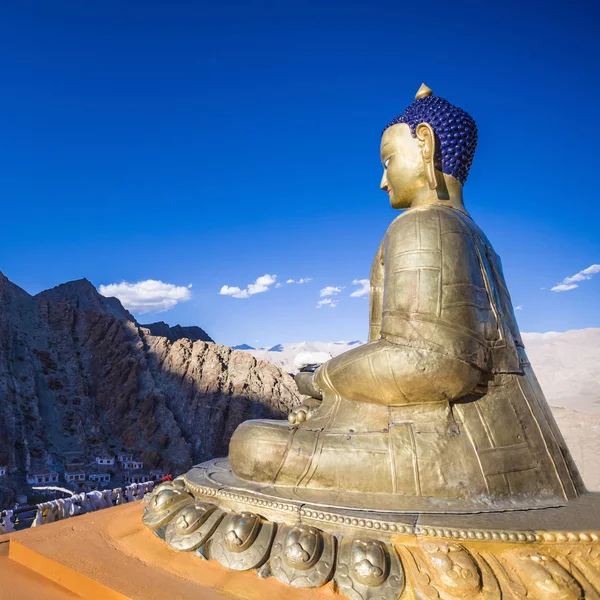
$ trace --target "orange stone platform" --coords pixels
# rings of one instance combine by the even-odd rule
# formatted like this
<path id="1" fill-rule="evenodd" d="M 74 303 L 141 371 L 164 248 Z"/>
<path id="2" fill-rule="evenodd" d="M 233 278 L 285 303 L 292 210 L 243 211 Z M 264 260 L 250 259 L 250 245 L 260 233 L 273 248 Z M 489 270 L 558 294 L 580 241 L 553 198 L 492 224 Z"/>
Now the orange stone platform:
<path id="1" fill-rule="evenodd" d="M 328 600 L 344 598 L 335 592 L 331 583 L 321 588 L 300 590 L 283 584 L 272 578 L 260 579 L 254 571 L 240 572 L 224 568 L 215 561 L 205 561 L 186 553 L 176 551 L 158 540 L 142 523 L 143 502 L 136 502 L 1 536 L 0 537 L 0 598 L 13 600 L 57 600 L 77 598 L 100 600 L 180 600 L 222 600 L 233 599 L 256 600 Z"/>

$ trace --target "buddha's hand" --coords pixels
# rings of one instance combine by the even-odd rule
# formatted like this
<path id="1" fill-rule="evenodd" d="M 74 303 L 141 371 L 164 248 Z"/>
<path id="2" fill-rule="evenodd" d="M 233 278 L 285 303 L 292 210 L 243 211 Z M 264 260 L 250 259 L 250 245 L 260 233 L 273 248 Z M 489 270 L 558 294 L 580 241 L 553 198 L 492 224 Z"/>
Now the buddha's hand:
<path id="1" fill-rule="evenodd" d="M 298 406 L 293 408 L 288 416 L 288 420 L 290 424 L 296 425 L 308 420 L 312 417 L 316 409 L 321 405 L 322 399 L 321 391 L 315 386 L 314 379 L 315 373 L 310 371 L 301 371 L 294 376 L 299 392 L 306 397 L 303 402 Z"/>
<path id="2" fill-rule="evenodd" d="M 295 381 L 299 391 L 303 395 L 322 400 L 322 393 L 316 386 L 314 380 L 315 372 L 301 371 L 295 375 Z"/>
<path id="3" fill-rule="evenodd" d="M 310 419 L 314 414 L 317 408 L 321 405 L 322 401 L 319 399 L 312 397 L 307 397 L 303 402 L 303 403 L 293 408 L 288 415 L 288 422 L 293 425 L 298 425 Z"/>

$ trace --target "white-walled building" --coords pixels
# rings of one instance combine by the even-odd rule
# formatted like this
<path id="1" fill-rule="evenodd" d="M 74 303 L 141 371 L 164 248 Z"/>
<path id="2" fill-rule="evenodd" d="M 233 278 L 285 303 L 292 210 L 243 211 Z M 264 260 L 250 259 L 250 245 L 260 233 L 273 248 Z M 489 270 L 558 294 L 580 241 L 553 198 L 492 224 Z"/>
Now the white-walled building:
<path id="1" fill-rule="evenodd" d="M 114 456 L 98 456 L 95 458 L 96 464 L 101 465 L 113 465 L 115 464 L 115 460 Z"/>
<path id="2" fill-rule="evenodd" d="M 131 461 L 124 462 L 122 463 L 122 467 L 127 470 L 138 470 L 143 468 L 143 463 L 142 461 L 138 461 L 130 460 Z"/>
<path id="3" fill-rule="evenodd" d="M 28 473 L 26 476 L 26 480 L 28 484 L 33 485 L 40 485 L 56 483 L 58 482 L 58 474 L 54 471 L 45 470 Z"/>
<path id="4" fill-rule="evenodd" d="M 105 484 L 109 482 L 110 482 L 111 476 L 109 473 L 91 473 L 93 474 L 89 474 L 88 479 L 89 477 L 90 482 L 97 482 L 100 484 Z"/>
<path id="5" fill-rule="evenodd" d="M 151 475 L 144 473 L 130 473 L 125 476 L 125 480 L 127 484 L 139 483 L 143 483 L 152 480 Z"/>
<path id="6" fill-rule="evenodd" d="M 160 480 L 168 474 L 164 471 L 152 470 L 150 472 L 150 478 L 156 481 Z"/>
<path id="7" fill-rule="evenodd" d="M 118 460 L 121 464 L 122 463 L 134 460 L 133 459 L 133 454 L 122 454 L 118 455 Z"/>
<path id="8" fill-rule="evenodd" d="M 83 471 L 65 471 L 64 474 L 65 481 L 68 483 L 81 482 L 85 481 L 86 477 L 86 473 Z"/>

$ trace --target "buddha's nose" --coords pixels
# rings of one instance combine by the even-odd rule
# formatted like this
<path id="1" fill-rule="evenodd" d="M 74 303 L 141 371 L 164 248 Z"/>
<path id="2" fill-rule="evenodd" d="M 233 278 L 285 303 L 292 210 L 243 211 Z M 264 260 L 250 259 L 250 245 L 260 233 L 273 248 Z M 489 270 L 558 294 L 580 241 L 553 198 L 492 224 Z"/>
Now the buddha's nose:
<path id="1" fill-rule="evenodd" d="M 388 184 L 386 175 L 385 171 L 384 171 L 380 184 L 380 189 L 383 190 L 387 190 L 388 188 Z"/>

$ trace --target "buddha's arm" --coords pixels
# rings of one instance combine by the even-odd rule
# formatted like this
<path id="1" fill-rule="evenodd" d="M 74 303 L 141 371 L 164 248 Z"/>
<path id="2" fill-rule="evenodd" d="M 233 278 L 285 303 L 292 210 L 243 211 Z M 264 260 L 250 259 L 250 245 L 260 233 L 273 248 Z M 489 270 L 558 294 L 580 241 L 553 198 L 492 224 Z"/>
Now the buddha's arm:
<path id="1" fill-rule="evenodd" d="M 377 340 L 381 337 L 381 332 L 383 301 L 384 278 L 383 257 L 383 240 L 379 247 L 372 265 L 370 276 L 370 308 L 369 331 L 369 342 Z"/>
<path id="2" fill-rule="evenodd" d="M 464 289 L 479 286 L 480 266 L 476 251 L 467 234 L 455 224 L 450 213 L 419 210 L 405 214 L 392 225 L 386 234 L 385 255 L 385 287 L 381 339 L 371 341 L 365 345 L 347 352 L 325 363 L 315 374 L 315 385 L 326 393 L 334 392 L 349 400 L 389 405 L 457 399 L 471 392 L 481 381 L 482 373 L 480 340 L 468 333 L 490 316 L 479 307 L 483 296 L 473 303 L 464 293 Z M 449 308 L 443 311 L 446 300 Z"/>

